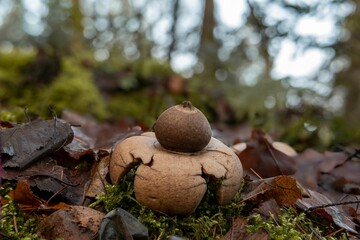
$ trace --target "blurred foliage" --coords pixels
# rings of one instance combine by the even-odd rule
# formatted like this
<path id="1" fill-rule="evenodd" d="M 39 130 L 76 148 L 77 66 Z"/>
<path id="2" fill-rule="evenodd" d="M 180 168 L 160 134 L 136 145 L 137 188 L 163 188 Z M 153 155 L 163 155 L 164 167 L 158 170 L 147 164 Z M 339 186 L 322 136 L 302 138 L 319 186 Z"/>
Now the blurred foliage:
<path id="1" fill-rule="evenodd" d="M 31 117 L 51 117 L 47 107 L 52 104 L 59 114 L 65 108 L 92 115 L 102 120 L 122 118 L 131 118 L 150 128 L 158 115 L 166 108 L 187 99 L 204 112 L 212 123 L 224 123 L 230 126 L 245 124 L 271 132 L 277 139 L 286 141 L 300 150 L 310 147 L 324 149 L 337 145 L 356 146 L 360 139 L 360 128 L 356 123 L 358 101 L 356 72 L 358 68 L 357 39 L 359 10 L 354 7 L 359 1 L 315 1 L 310 3 L 306 1 L 293 2 L 278 0 L 244 1 L 244 11 L 241 15 L 242 23 L 237 26 L 227 25 L 219 15 L 220 4 L 213 1 L 194 1 L 197 7 L 190 8 L 179 0 L 141 1 L 65 1 L 53 0 L 39 2 L 37 12 L 25 1 L 0 1 L 3 10 L 0 23 L 0 115 L 2 120 L 25 121 L 23 109 L 28 108 Z M 313 75 L 298 78 L 287 75 L 278 76 L 273 73 L 284 42 L 294 45 L 294 55 L 301 55 L 313 49 L 326 53 L 327 58 Z M 305 19 L 322 19 L 326 15 L 333 25 L 334 33 L 325 38 L 300 34 L 295 28 Z M 274 16 L 274 9 L 283 14 Z"/>
<path id="2" fill-rule="evenodd" d="M 63 59 L 63 70 L 50 86 L 46 95 L 47 102 L 54 105 L 58 111 L 68 108 L 83 113 L 87 113 L 93 115 L 98 118 L 103 119 L 109 116 L 106 110 L 104 102 L 98 88 L 96 87 L 90 70 L 83 67 L 73 59 Z"/>

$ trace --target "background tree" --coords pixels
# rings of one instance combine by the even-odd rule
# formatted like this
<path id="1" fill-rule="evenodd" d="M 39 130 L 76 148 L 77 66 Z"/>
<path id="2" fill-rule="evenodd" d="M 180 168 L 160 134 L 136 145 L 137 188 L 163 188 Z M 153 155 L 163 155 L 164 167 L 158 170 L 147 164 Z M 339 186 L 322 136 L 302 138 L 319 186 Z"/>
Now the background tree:
<path id="1" fill-rule="evenodd" d="M 0 45 L 4 52 L 31 46 L 36 49 L 36 60 L 19 70 L 26 82 L 48 84 L 65 72 L 72 72 L 74 80 L 78 78 L 73 70 L 61 68 L 72 65 L 64 62 L 71 62 L 83 72 L 92 73 L 86 78 L 92 78 L 102 93 L 103 98 L 114 112 L 124 111 L 112 103 L 113 95 L 125 102 L 129 109 L 135 109 L 134 101 L 139 106 L 146 105 L 146 113 L 157 114 L 153 106 L 161 104 L 170 105 L 177 101 L 175 97 L 190 98 L 203 108 L 214 121 L 235 122 L 245 119 L 255 122 L 259 116 L 276 118 L 278 112 L 292 111 L 305 115 L 306 109 L 317 109 L 322 117 L 332 116 L 344 111 L 348 119 L 358 114 L 356 75 L 357 63 L 357 37 L 358 8 L 344 23 L 344 19 L 354 10 L 358 2 L 333 0 L 323 1 L 248 0 L 242 2 L 242 9 L 238 13 L 241 19 L 235 24 L 228 24 L 221 13 L 222 1 L 215 0 L 199 1 L 164 0 L 134 1 L 125 0 L 87 1 L 62 1 L 58 0 L 40 1 L 14 1 L 0 0 Z M 311 68 L 313 72 L 303 75 L 300 68 L 290 71 L 280 68 L 280 60 L 285 54 L 291 62 L 290 52 L 295 57 L 315 53 L 322 57 L 318 67 L 313 60 L 303 64 L 302 68 Z M 187 82 L 187 87 L 182 96 L 167 93 L 173 75 L 182 75 L 180 82 Z M 303 27 L 306 22 L 311 26 L 320 23 L 331 25 L 331 31 L 324 36 Z M 137 90 L 141 96 L 157 100 L 150 104 L 129 98 Z M 0 69 L 6 78 L 14 79 L 5 66 Z M 33 69 L 54 69 L 50 71 L 31 75 Z M 53 62 L 44 68 L 43 62 Z"/>

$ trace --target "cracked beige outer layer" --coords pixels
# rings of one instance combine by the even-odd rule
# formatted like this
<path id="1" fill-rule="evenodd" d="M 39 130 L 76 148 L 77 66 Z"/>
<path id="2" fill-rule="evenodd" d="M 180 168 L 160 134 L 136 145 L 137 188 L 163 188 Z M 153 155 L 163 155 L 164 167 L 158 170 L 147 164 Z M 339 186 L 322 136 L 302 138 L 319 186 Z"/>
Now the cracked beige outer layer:
<path id="1" fill-rule="evenodd" d="M 117 184 L 130 169 L 135 165 L 140 164 L 136 172 L 134 186 L 136 199 L 142 204 L 157 212 L 171 216 L 178 215 L 186 215 L 194 212 L 202 199 L 207 189 L 207 185 L 203 175 L 207 175 L 220 181 L 220 185 L 216 192 L 219 205 L 226 204 L 232 199 L 239 189 L 243 174 L 243 170 L 240 161 L 233 151 L 217 139 L 212 138 L 204 150 L 196 153 L 187 153 L 171 152 L 163 148 L 157 141 L 153 132 L 147 132 L 139 136 L 130 137 L 116 146 L 112 154 L 110 162 L 110 176 L 113 184 Z"/>

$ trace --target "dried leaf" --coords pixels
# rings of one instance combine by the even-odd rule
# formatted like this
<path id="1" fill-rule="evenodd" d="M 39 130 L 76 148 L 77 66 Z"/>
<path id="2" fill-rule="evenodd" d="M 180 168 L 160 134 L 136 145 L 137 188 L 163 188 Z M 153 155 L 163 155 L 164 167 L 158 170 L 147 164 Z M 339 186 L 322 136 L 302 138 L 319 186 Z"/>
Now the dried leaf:
<path id="1" fill-rule="evenodd" d="M 317 208 L 312 211 L 316 213 L 321 217 L 333 221 L 336 225 L 349 231 L 356 234 L 360 234 L 356 229 L 356 224 L 352 221 L 352 217 L 348 215 L 338 206 L 325 206 L 333 203 L 329 198 L 324 195 L 320 193 L 315 191 L 309 190 L 310 194 L 310 198 L 304 198 L 298 201 L 296 205 L 301 209 L 305 211 L 312 209 L 315 207 L 324 206 L 323 208 Z"/>
<path id="2" fill-rule="evenodd" d="M 65 148 L 75 159 L 79 159 L 82 155 L 87 154 L 91 151 L 95 151 L 96 152 L 101 149 L 110 152 L 111 148 L 118 142 L 128 137 L 138 135 L 142 132 L 141 127 L 137 126 L 130 122 L 120 120 L 117 122 L 110 123 L 110 122 L 99 123 L 92 118 L 87 116 L 83 116 L 73 112 L 69 111 L 64 111 L 62 115 L 63 119 L 74 124 L 79 126 L 77 127 L 73 127 L 74 135 L 74 141 Z"/>
<path id="3" fill-rule="evenodd" d="M 55 152 L 72 141 L 73 135 L 70 125 L 58 119 L 56 120 L 38 120 L 25 124 L 6 129 L 1 129 L 1 139 L 2 143 L 1 152 L 4 161 L 3 163 L 3 167 L 10 167 L 23 168 L 36 161 Z"/>
<path id="4" fill-rule="evenodd" d="M 69 204 L 73 204 L 78 205 L 82 203 L 85 185 L 90 177 L 89 171 L 84 171 L 73 169 L 68 169 L 56 164 L 58 162 L 51 158 L 45 158 L 23 170 L 8 169 L 4 169 L 2 173 L 4 179 L 11 180 L 15 180 L 28 179 L 31 187 L 39 189 L 42 196 L 38 196 L 44 199 L 48 199 L 55 193 L 62 198 L 62 200 Z"/>
<path id="5" fill-rule="evenodd" d="M 96 166 L 94 172 L 93 174 L 92 172 L 92 179 L 87 190 L 86 191 L 85 196 L 88 197 L 96 197 L 104 193 L 105 189 L 105 186 L 109 184 L 106 180 L 106 175 L 108 174 L 109 168 L 110 157 L 105 157 L 101 159 L 101 161 Z"/>
<path id="6" fill-rule="evenodd" d="M 115 239 L 119 239 L 130 240 L 134 239 L 139 240 L 145 240 L 149 239 L 148 229 L 136 218 L 128 212 L 120 208 L 117 208 L 108 213 L 104 218 L 101 224 L 99 232 L 99 240 Z"/>
<path id="7" fill-rule="evenodd" d="M 244 218 L 238 217 L 233 220 L 233 223 L 231 228 L 227 233 L 222 239 L 223 240 L 241 240 L 245 239 L 250 240 L 267 240 L 269 237 L 268 233 L 263 229 L 261 229 L 258 231 L 254 233 L 250 233 L 246 231 L 246 226 L 251 216 L 250 217 Z"/>
<path id="8" fill-rule="evenodd" d="M 32 189 L 31 191 L 30 185 L 28 180 L 23 180 L 18 182 L 16 188 L 8 193 L 9 196 L 18 204 L 24 209 L 36 209 L 40 207 L 42 205 L 46 202 L 42 199 L 33 194 Z"/>
<path id="9" fill-rule="evenodd" d="M 281 213 L 280 208 L 276 201 L 274 199 L 270 199 L 266 201 L 259 204 L 259 207 L 254 209 L 254 212 L 258 213 L 263 216 L 267 217 L 271 217 L 271 214 L 277 216 Z"/>
<path id="10" fill-rule="evenodd" d="M 298 187 L 295 179 L 289 176 L 276 176 L 278 177 L 256 180 L 246 184 L 243 191 L 243 200 L 251 199 L 254 201 L 258 201 L 262 202 L 271 199 L 275 200 L 279 206 L 289 206 L 295 204 L 297 200 L 301 198 L 301 191 Z"/>
<path id="11" fill-rule="evenodd" d="M 30 184 L 28 180 L 22 180 L 17 183 L 17 184 L 16 188 L 8 193 L 8 194 L 18 205 L 23 211 L 27 212 L 31 212 L 46 213 L 55 211 L 69 206 L 70 205 L 64 204 L 66 203 L 61 202 L 53 206 L 49 206 L 47 202 L 34 194 L 30 187 Z"/>
<path id="12" fill-rule="evenodd" d="M 360 162 L 358 161 L 348 161 L 343 164 L 342 165 L 335 168 L 331 171 L 330 170 L 330 174 L 338 178 L 344 177 L 347 181 L 355 184 L 360 185 L 360 179 L 359 175 L 360 171 Z"/>
<path id="13" fill-rule="evenodd" d="M 77 239 L 88 240 L 97 239 L 98 232 L 100 224 L 105 214 L 90 208 L 79 206 L 72 206 L 65 209 L 59 210 L 55 212 L 41 221 L 38 227 L 38 233 L 42 238 L 49 239 L 58 239 L 60 238 L 66 240 L 79 240 Z"/>
<path id="14" fill-rule="evenodd" d="M 298 199 L 301 199 L 301 191 L 298 187 L 295 179 L 291 177 L 287 176 L 279 176 L 274 178 L 274 184 L 271 190 L 266 194 L 269 194 L 269 197 L 273 197 L 275 199 L 279 206 L 289 206 L 295 204 Z"/>
<path id="15" fill-rule="evenodd" d="M 272 145 L 268 140 L 264 132 L 253 130 L 250 140 L 246 144 L 246 149 L 238 153 L 238 158 L 239 157 L 244 168 L 244 169 L 248 170 L 252 169 L 259 175 L 264 178 L 272 177 L 280 175 L 290 175 L 295 173 L 296 169 L 296 163 L 293 157 L 291 157 L 276 149 Z"/>

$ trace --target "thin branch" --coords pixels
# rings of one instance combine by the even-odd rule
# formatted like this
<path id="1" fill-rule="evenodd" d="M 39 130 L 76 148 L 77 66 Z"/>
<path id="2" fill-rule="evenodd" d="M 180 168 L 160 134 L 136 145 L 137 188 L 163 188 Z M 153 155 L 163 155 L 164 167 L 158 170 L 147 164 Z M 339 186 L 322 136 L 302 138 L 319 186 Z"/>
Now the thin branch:
<path id="1" fill-rule="evenodd" d="M 278 163 L 278 161 L 269 145 L 268 141 L 265 140 L 265 143 L 269 152 L 270 152 L 270 154 L 276 165 L 278 169 L 282 176 L 283 175 L 284 175 L 281 168 L 280 167 Z"/>
<path id="2" fill-rule="evenodd" d="M 358 201 L 350 201 L 335 203 L 326 204 L 322 205 L 316 206 L 311 207 L 306 210 L 305 213 L 321 208 L 331 207 L 336 206 L 342 205 L 355 204 L 359 204 L 360 202 L 360 200 L 356 200 Z"/>

